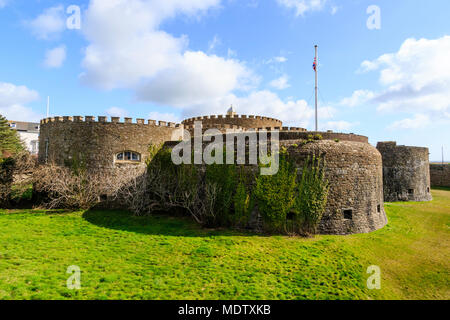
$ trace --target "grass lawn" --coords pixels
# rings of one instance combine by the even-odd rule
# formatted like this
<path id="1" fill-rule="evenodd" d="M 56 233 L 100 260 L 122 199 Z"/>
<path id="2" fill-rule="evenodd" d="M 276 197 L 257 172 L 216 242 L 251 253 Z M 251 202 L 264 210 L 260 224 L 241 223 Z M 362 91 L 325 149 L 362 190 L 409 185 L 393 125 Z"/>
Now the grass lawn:
<path id="1" fill-rule="evenodd" d="M 374 233 L 348 236 L 319 236 L 313 239 L 305 239 L 279 236 L 267 237 L 229 231 L 201 229 L 187 219 L 160 217 L 135 218 L 124 212 L 49 212 L 32 210 L 0 211 L 0 299 L 450 299 L 450 189 L 434 189 L 432 203 L 399 203 L 385 204 L 390 225 Z M 367 290 L 366 285 L 366 268 L 371 265 L 379 265 L 382 273 L 381 290 Z M 74 264 L 81 268 L 81 290 L 66 289 L 67 268 Z"/>

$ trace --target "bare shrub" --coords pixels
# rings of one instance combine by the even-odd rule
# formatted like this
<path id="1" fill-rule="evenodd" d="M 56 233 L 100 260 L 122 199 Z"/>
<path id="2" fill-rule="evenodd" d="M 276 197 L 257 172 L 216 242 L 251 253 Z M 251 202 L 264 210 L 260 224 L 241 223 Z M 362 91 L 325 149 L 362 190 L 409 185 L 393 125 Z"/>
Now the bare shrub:
<path id="1" fill-rule="evenodd" d="M 115 173 L 109 176 L 107 183 L 112 186 L 109 191 L 110 195 L 114 201 L 121 203 L 126 206 L 127 209 L 131 211 L 136 215 L 141 215 L 149 211 L 149 202 L 148 195 L 149 181 L 146 168 L 138 166 L 136 167 L 129 167 L 114 169 Z"/>
<path id="2" fill-rule="evenodd" d="M 129 205 L 129 209 L 138 211 L 142 210 L 142 202 L 145 197 L 143 194 L 145 189 L 145 169 L 136 167 L 115 168 L 99 170 L 90 170 L 82 168 L 76 169 L 49 164 L 40 166 L 35 172 L 33 178 L 36 191 L 46 194 L 47 200 L 42 206 L 53 208 L 89 209 L 104 201 L 118 201 Z"/>
<path id="3" fill-rule="evenodd" d="M 55 208 L 88 209 L 95 205 L 99 202 L 99 198 L 102 193 L 100 190 L 103 186 L 103 181 L 98 175 L 82 170 L 75 172 L 68 168 L 57 166 L 52 164 L 40 166 L 36 171 L 34 177 L 35 187 L 38 192 L 46 193 L 48 201 L 44 206 L 51 209 Z"/>
<path id="4" fill-rule="evenodd" d="M 220 187 L 217 183 L 206 182 L 204 169 L 202 167 L 193 165 L 175 165 L 171 160 L 171 149 L 160 149 L 148 164 L 146 175 L 146 212 L 162 211 L 169 212 L 175 209 L 181 209 L 194 218 L 197 223 L 206 224 L 216 220 L 216 208 Z"/>
<path id="5" fill-rule="evenodd" d="M 14 193 L 20 197 L 27 192 L 31 192 L 33 180 L 33 175 L 37 165 L 37 157 L 33 156 L 27 151 L 22 151 L 14 157 L 15 161 L 14 172 Z"/>

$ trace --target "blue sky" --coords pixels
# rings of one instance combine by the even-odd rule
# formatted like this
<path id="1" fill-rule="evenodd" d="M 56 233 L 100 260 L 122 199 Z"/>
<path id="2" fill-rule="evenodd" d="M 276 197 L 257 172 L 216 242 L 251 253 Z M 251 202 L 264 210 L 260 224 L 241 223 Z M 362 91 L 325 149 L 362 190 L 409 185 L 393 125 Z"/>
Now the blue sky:
<path id="1" fill-rule="evenodd" d="M 313 129 L 313 94 L 314 74 L 312 68 L 315 44 L 319 44 L 320 128 L 368 135 L 373 145 L 378 141 L 395 140 L 400 144 L 428 146 L 433 160 L 440 160 L 442 145 L 449 160 L 450 153 L 450 24 L 448 20 L 449 0 L 435 0 L 431 3 L 417 0 L 347 0 L 106 0 L 64 1 L 0 0 L 0 113 L 14 120 L 37 120 L 45 116 L 46 97 L 51 96 L 51 115 L 112 115 L 161 120 L 178 121 L 186 117 L 208 114 L 223 114 L 232 103 L 240 114 L 259 114 L 280 118 L 288 126 L 301 126 Z M 81 19 L 80 29 L 67 29 L 66 20 L 72 15 L 65 12 L 69 6 L 79 6 Z M 369 28 L 366 21 L 377 22 L 367 10 L 374 5 L 380 10 L 379 28 Z"/>

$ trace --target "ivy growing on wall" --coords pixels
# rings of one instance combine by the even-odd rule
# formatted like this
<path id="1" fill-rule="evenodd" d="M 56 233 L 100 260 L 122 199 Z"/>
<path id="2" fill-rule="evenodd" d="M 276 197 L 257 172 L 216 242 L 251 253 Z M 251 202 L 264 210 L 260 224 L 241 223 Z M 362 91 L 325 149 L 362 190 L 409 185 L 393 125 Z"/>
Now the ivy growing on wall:
<path id="1" fill-rule="evenodd" d="M 257 177 L 254 193 L 257 200 L 258 209 L 263 218 L 265 230 L 273 232 L 284 232 L 285 228 L 287 215 L 293 205 L 295 200 L 296 178 L 296 170 L 289 158 L 286 152 L 281 152 L 279 159 L 279 171 L 274 175 L 261 175 Z"/>
<path id="2" fill-rule="evenodd" d="M 209 227 L 248 227 L 251 221 L 260 216 L 262 221 L 262 229 L 267 232 L 274 233 L 289 233 L 306 235 L 315 234 L 325 209 L 329 187 L 325 177 L 325 164 L 320 157 L 313 157 L 305 161 L 303 169 L 298 171 L 285 148 L 281 149 L 279 156 L 279 171 L 273 175 L 264 175 L 254 174 L 250 168 L 234 164 L 230 165 L 215 164 L 202 166 L 186 165 L 174 165 L 170 159 L 171 149 L 155 148 L 148 166 L 149 182 L 149 196 L 153 204 L 157 203 L 157 208 L 169 210 L 178 207 L 190 213 L 197 222 Z"/>
<path id="3" fill-rule="evenodd" d="M 313 156 L 312 158 L 308 158 L 304 165 L 297 188 L 297 195 L 292 210 L 294 215 L 293 218 L 298 233 L 307 234 L 315 234 L 316 232 L 326 206 L 329 189 L 328 181 L 325 178 L 325 164 L 320 157 Z"/>

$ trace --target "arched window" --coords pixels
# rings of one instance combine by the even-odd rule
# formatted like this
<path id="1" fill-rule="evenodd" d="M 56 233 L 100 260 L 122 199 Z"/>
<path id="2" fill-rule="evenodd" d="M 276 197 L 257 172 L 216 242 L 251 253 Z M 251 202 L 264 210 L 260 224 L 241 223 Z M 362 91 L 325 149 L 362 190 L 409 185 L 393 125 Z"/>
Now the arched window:
<path id="1" fill-rule="evenodd" d="M 141 160 L 141 156 L 139 153 L 130 151 L 124 151 L 117 154 L 116 153 L 115 161 L 118 162 L 140 162 Z"/>

